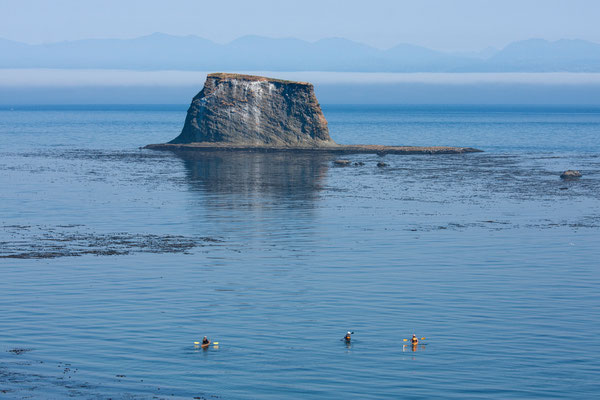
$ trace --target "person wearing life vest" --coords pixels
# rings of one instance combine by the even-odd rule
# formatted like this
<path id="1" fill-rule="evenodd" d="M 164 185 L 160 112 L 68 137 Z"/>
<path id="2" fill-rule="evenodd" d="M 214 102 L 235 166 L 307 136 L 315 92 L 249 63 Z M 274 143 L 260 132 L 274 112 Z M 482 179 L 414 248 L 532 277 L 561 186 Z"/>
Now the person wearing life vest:
<path id="1" fill-rule="evenodd" d="M 349 330 L 346 335 L 345 334 L 344 339 L 346 342 L 350 342 L 351 340 L 351 333 Z"/>
<path id="2" fill-rule="evenodd" d="M 412 345 L 413 344 L 414 345 L 418 344 L 418 339 L 414 333 L 411 340 Z"/>
<path id="3" fill-rule="evenodd" d="M 210 344 L 210 342 L 207 338 L 207 336 L 204 336 L 202 340 L 202 345 L 206 345 Z"/>

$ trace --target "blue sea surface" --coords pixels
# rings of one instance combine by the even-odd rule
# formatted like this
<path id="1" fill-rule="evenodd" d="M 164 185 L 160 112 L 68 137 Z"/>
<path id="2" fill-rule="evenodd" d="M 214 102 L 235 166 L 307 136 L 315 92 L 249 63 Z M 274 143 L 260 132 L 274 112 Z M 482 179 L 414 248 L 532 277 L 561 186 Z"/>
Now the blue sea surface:
<path id="1" fill-rule="evenodd" d="M 431 399 L 595 399 L 600 386 L 600 107 L 456 106 L 323 106 L 332 137 L 339 143 L 472 146 L 486 152 L 456 155 L 351 155 L 352 166 L 336 167 L 334 155 L 239 153 L 178 154 L 140 149 L 146 144 L 166 142 L 178 135 L 185 118 L 186 106 L 20 106 L 0 108 L 0 398 L 167 399 Z M 584 177 L 566 182 L 558 177 L 565 169 L 579 169 Z M 205 350 L 193 345 L 205 335 L 220 343 Z M 427 338 L 414 348 L 402 340 L 414 334 Z M 347 330 L 355 331 L 351 346 L 340 340 Z"/>

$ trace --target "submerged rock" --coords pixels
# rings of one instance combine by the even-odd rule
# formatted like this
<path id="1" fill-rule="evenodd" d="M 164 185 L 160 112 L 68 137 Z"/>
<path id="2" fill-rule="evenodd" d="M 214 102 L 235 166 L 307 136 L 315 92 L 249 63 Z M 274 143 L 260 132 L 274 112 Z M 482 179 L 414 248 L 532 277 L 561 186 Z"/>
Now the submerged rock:
<path id="1" fill-rule="evenodd" d="M 564 171 L 560 176 L 560 178 L 565 179 L 574 179 L 582 177 L 582 175 L 579 171 L 575 170 L 566 170 L 568 171 Z"/>
<path id="2" fill-rule="evenodd" d="M 288 81 L 248 75 L 221 73 L 208 74 L 203 90 L 194 97 L 188 112 L 182 133 L 170 143 L 176 144 L 199 143 L 225 143 L 239 145 L 301 146 L 312 147 L 335 146 L 335 142 L 330 138 L 327 123 L 315 95 L 313 85 L 305 82 Z"/>
<path id="3" fill-rule="evenodd" d="M 388 165 L 387 163 L 383 162 L 378 162 L 377 165 L 377 167 L 384 168 L 382 167 L 387 167 Z"/>
<path id="4" fill-rule="evenodd" d="M 350 160 L 335 160 L 334 163 L 335 165 L 340 166 L 348 166 L 352 163 L 351 162 Z"/>

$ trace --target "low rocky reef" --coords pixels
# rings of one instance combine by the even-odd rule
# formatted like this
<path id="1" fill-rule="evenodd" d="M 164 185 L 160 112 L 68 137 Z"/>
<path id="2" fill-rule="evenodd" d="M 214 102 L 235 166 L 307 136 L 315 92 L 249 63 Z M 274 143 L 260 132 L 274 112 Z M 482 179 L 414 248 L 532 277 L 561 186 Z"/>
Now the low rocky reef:
<path id="1" fill-rule="evenodd" d="M 582 173 L 580 171 L 576 170 L 568 170 L 561 173 L 560 178 L 562 178 L 564 180 L 572 180 L 577 179 L 582 177 Z"/>
<path id="2" fill-rule="evenodd" d="M 482 150 L 469 147 L 425 146 L 394 146 L 372 145 L 341 145 L 313 147 L 307 146 L 288 146 L 266 145 L 246 145 L 223 143 L 200 143 L 178 144 L 174 143 L 158 144 L 151 144 L 143 147 L 147 149 L 158 150 L 170 150 L 179 152 L 200 151 L 219 151 L 217 152 L 229 151 L 285 152 L 296 153 L 300 152 L 315 153 L 356 154 L 377 154 L 381 155 L 390 154 L 453 154 L 482 152 Z"/>
<path id="3" fill-rule="evenodd" d="M 431 147 L 364 145 L 339 145 L 330 138 L 327 122 L 315 95 L 313 85 L 306 82 L 287 81 L 257 76 L 225 73 L 214 73 L 208 75 L 203 89 L 194 98 L 190 106 L 181 134 L 169 143 L 146 145 L 146 149 L 181 151 L 261 151 L 316 152 L 346 154 L 366 153 L 375 154 L 447 154 L 479 152 L 482 150 L 467 147 L 451 147 L 435 146 Z"/>

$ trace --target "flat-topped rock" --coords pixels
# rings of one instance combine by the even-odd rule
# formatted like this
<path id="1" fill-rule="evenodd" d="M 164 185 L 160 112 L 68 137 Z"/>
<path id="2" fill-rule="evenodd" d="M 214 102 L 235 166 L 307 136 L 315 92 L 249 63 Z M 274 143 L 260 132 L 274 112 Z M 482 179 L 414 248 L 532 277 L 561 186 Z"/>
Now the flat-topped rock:
<path id="1" fill-rule="evenodd" d="M 170 143 L 180 144 L 201 142 L 206 143 L 225 143 L 238 145 L 301 146 L 319 147 L 335 145 L 329 134 L 326 120 L 314 93 L 313 85 L 309 83 L 289 81 L 256 76 L 226 73 L 208 74 L 203 90 L 194 97 L 188 112 L 182 133 Z"/>
<path id="2" fill-rule="evenodd" d="M 214 73 L 208 75 L 204 87 L 194 98 L 188 110 L 184 126 L 180 135 L 169 143 L 148 145 L 147 149 L 182 151 L 252 151 L 271 152 L 276 151 L 299 152 L 320 152 L 344 154 L 363 153 L 390 154 L 445 154 L 477 152 L 482 151 L 468 147 L 455 147 L 435 146 L 429 147 L 366 145 L 340 145 L 335 143 L 329 135 L 327 122 L 315 95 L 313 85 L 309 83 L 230 73 Z"/>

